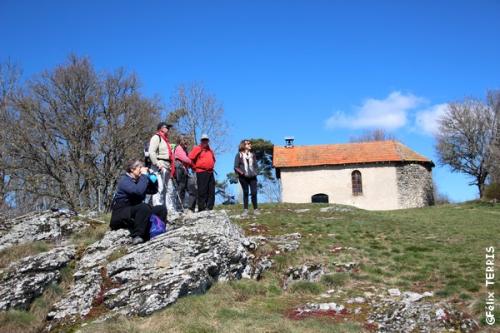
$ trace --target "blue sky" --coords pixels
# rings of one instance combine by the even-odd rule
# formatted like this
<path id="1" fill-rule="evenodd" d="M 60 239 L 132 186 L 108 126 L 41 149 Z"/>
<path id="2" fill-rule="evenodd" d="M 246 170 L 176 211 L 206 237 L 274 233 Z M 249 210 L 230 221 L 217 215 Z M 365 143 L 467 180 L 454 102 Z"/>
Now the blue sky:
<path id="1" fill-rule="evenodd" d="M 231 141 L 234 148 L 242 137 L 262 137 L 282 145 L 284 136 L 293 135 L 297 144 L 343 143 L 366 129 L 383 127 L 413 149 L 435 161 L 433 121 L 442 110 L 444 103 L 472 96 L 483 98 L 487 89 L 500 89 L 500 1 L 175 1 L 24 1 L 0 0 L 0 62 L 9 58 L 22 66 L 25 78 L 64 62 L 69 53 L 90 57 L 97 69 L 110 70 L 122 66 L 140 76 L 144 93 L 150 96 L 158 95 L 167 101 L 177 84 L 200 80 L 223 103 L 227 118 L 231 125 Z M 436 166 L 434 176 L 440 190 L 456 202 L 477 197 L 477 189 L 468 185 L 468 177 L 451 173 L 447 167 Z M 234 151 L 219 157 L 217 168 L 220 177 L 230 171 Z"/>

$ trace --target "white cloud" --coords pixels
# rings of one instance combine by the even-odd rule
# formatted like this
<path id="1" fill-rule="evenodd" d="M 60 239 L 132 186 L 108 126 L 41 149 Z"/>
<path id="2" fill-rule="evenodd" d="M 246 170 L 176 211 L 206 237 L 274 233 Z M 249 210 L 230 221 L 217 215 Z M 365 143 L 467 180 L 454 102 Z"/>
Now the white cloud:
<path id="1" fill-rule="evenodd" d="M 407 122 L 407 115 L 409 111 L 416 108 L 425 103 L 425 99 L 411 94 L 405 94 L 398 91 L 394 91 L 389 94 L 387 98 L 383 99 L 378 99 L 370 98 L 364 101 L 362 105 L 355 108 L 352 115 L 341 112 L 336 113 L 326 120 L 325 124 L 327 128 L 347 128 L 354 129 L 377 128 L 392 130 L 405 126 Z"/>
<path id="2" fill-rule="evenodd" d="M 444 103 L 445 104 L 437 104 L 432 106 L 428 108 L 417 112 L 415 116 L 415 124 L 418 130 L 424 133 L 429 135 L 433 135 L 437 134 L 439 125 L 438 126 L 438 122 L 441 116 L 446 112 L 448 108 L 448 104 Z"/>

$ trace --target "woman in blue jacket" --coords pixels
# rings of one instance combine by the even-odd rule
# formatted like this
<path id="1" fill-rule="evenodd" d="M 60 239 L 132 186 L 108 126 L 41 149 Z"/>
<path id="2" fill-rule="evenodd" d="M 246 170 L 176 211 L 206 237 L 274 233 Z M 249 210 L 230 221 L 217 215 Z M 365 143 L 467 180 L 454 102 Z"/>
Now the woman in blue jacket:
<path id="1" fill-rule="evenodd" d="M 149 239 L 150 220 L 151 214 L 155 214 L 163 220 L 161 221 L 166 221 L 167 211 L 164 205 L 151 207 L 151 206 L 143 202 L 147 193 L 149 186 L 154 185 L 148 176 L 148 170 L 140 160 L 130 160 L 126 166 L 126 173 L 122 175 L 118 182 L 118 186 L 112 204 L 112 211 L 110 227 L 113 231 L 122 228 L 129 229 L 133 238 L 133 244 L 139 244 Z"/>

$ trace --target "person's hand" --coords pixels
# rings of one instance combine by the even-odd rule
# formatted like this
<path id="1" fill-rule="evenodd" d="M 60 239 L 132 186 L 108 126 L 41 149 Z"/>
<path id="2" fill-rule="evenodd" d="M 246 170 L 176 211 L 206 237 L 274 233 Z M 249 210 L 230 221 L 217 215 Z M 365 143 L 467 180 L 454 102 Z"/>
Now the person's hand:
<path id="1" fill-rule="evenodd" d="M 161 164 L 159 164 L 158 167 L 159 171 L 162 172 L 163 172 L 164 166 Z"/>
<path id="2" fill-rule="evenodd" d="M 141 167 L 141 174 L 147 174 L 148 172 L 148 168 L 146 167 Z"/>

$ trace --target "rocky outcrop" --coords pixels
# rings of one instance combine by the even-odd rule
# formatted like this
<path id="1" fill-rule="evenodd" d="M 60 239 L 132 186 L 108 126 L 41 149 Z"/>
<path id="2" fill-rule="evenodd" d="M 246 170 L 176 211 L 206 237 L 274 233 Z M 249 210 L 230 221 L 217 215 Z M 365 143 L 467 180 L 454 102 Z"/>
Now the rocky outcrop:
<path id="1" fill-rule="evenodd" d="M 143 244 L 135 246 L 123 246 L 129 244 L 130 238 L 126 231 L 109 231 L 104 238 L 87 249 L 79 262 L 75 276 L 75 284 L 66 297 L 56 304 L 48 317 L 54 321 L 72 321 L 91 315 L 91 309 L 95 307 L 105 307 L 105 318 L 117 315 L 148 315 L 173 303 L 181 296 L 205 292 L 216 280 L 222 281 L 241 278 L 248 261 L 248 257 L 245 245 L 250 244 L 243 235 L 241 229 L 230 222 L 226 213 L 213 211 L 195 214 L 176 221 L 178 227 Z"/>
<path id="2" fill-rule="evenodd" d="M 388 292 L 393 297 L 372 300 L 372 310 L 368 318 L 368 324 L 374 325 L 378 333 L 393 332 L 444 332 L 455 331 L 467 333 L 476 332 L 479 328 L 478 323 L 449 304 L 443 301 L 436 303 L 428 301 L 423 301 L 424 297 L 431 297 L 432 293 L 419 294 L 414 292 L 406 292 L 396 296 L 396 292 Z"/>
<path id="3" fill-rule="evenodd" d="M 353 211 L 354 208 L 349 207 L 347 206 L 337 205 L 333 204 L 326 207 L 320 208 L 320 212 L 324 213 L 333 212 L 349 212 Z"/>
<path id="4" fill-rule="evenodd" d="M 36 212 L 19 217 L 9 221 L 9 225 L 10 229 L 0 238 L 0 251 L 8 248 L 16 244 L 38 241 L 51 241 L 60 240 L 73 233 L 84 229 L 90 225 L 83 220 L 78 219 L 76 215 L 66 210 L 50 211 Z"/>
<path id="5" fill-rule="evenodd" d="M 11 308 L 27 309 L 32 300 L 42 294 L 46 287 L 51 284 L 60 280 L 60 275 L 59 270 L 67 264 L 70 260 L 74 258 L 75 250 L 73 247 L 59 247 L 47 252 L 25 258 L 10 265 L 3 273 L 0 282 L 0 310 L 7 310 Z"/>
<path id="6" fill-rule="evenodd" d="M 259 280 L 264 272 L 272 267 L 274 261 L 267 256 L 265 256 L 258 258 L 251 254 L 249 256 L 249 262 L 244 271 L 241 277 L 245 278 Z"/>
<path id="7" fill-rule="evenodd" d="M 294 251 L 298 249 L 300 245 L 300 240 L 303 236 L 299 233 L 292 233 L 278 236 L 266 237 L 262 235 L 252 236 L 248 238 L 252 244 L 255 244 L 255 247 L 264 245 L 265 244 L 269 244 L 278 251 L 287 252 Z"/>
<path id="8" fill-rule="evenodd" d="M 261 235 L 251 236 L 244 240 L 244 245 L 248 250 L 253 251 L 266 244 L 272 248 L 271 252 L 258 255 L 251 253 L 248 257 L 248 263 L 241 277 L 259 280 L 264 272 L 272 267 L 273 263 L 272 257 L 283 252 L 296 251 L 300 245 L 301 233 L 292 233 L 279 236 L 269 237 L 265 237 Z"/>
<path id="9" fill-rule="evenodd" d="M 350 320 L 357 321 L 361 319 L 365 322 L 364 327 L 367 331 L 380 333 L 401 332 L 422 332 L 426 333 L 437 332 L 459 332 L 470 333 L 479 331 L 478 323 L 464 313 L 445 301 L 433 302 L 431 298 L 435 295 L 431 292 L 420 293 L 409 291 L 401 292 L 397 289 L 391 289 L 376 295 L 370 292 L 365 292 L 363 297 L 358 296 L 347 300 L 343 305 L 336 302 L 308 303 L 288 311 L 287 316 L 294 320 L 300 320 L 310 317 L 327 317 L 345 321 Z M 332 290 L 323 296 L 330 298 L 334 294 Z"/>
<path id="10" fill-rule="evenodd" d="M 300 244 L 300 240 L 303 236 L 299 233 L 290 233 L 292 234 L 287 234 L 280 236 L 270 237 L 269 236 L 268 241 L 276 245 L 279 250 L 284 252 L 288 252 L 297 250 L 299 248 Z"/>
<path id="11" fill-rule="evenodd" d="M 289 267 L 285 274 L 285 278 L 283 288 L 286 290 L 290 283 L 298 281 L 319 282 L 322 276 L 327 273 L 326 269 L 323 265 L 315 263 L 306 263 L 301 266 L 297 267 Z"/>

